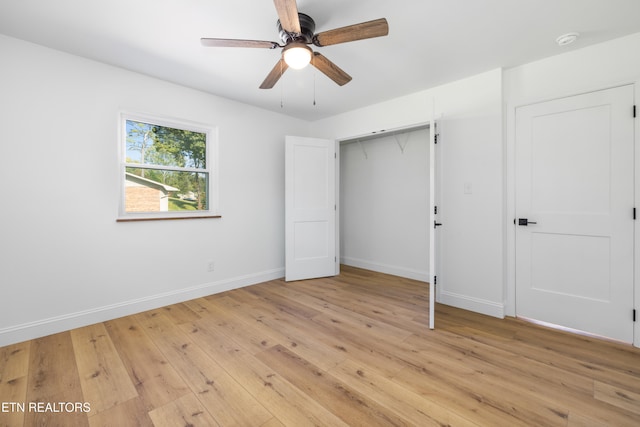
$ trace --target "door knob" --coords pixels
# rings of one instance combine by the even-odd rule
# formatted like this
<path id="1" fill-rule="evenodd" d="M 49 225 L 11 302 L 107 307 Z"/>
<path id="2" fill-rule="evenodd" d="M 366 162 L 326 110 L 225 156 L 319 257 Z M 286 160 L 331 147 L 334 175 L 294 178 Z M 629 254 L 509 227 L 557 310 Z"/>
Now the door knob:
<path id="1" fill-rule="evenodd" d="M 530 221 L 526 218 L 519 218 L 518 221 L 518 225 L 521 226 L 527 226 L 530 224 L 537 224 L 537 222 L 531 221 Z"/>

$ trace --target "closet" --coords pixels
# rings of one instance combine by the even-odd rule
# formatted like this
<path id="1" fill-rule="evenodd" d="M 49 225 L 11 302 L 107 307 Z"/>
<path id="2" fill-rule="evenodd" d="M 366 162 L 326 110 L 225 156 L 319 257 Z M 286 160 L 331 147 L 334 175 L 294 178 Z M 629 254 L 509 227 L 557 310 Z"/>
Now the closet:
<path id="1" fill-rule="evenodd" d="M 432 229 L 429 223 L 429 127 L 423 126 L 400 131 L 383 132 L 341 141 L 340 147 L 339 196 L 340 216 L 340 259 L 343 264 L 429 282 L 429 234 Z"/>

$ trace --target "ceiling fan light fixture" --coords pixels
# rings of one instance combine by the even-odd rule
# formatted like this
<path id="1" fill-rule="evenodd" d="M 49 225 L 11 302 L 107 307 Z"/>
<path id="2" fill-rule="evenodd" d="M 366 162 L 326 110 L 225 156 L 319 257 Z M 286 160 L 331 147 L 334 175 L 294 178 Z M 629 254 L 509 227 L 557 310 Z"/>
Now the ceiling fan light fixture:
<path id="1" fill-rule="evenodd" d="M 288 66 L 294 69 L 301 69 L 305 67 L 310 63 L 313 53 L 311 49 L 303 43 L 295 42 L 287 45 L 283 50 L 283 56 L 284 60 Z"/>

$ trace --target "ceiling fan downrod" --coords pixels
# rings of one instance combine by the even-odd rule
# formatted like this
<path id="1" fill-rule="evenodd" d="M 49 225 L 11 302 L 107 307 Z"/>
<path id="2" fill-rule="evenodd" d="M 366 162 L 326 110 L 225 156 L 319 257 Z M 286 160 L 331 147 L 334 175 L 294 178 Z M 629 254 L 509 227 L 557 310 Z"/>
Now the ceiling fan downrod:
<path id="1" fill-rule="evenodd" d="M 298 13 L 301 31 L 300 33 L 295 33 L 289 32 L 283 29 L 279 19 L 276 24 L 279 35 L 284 45 L 294 42 L 309 44 L 313 43 L 313 38 L 315 31 L 315 21 L 309 16 L 303 13 Z"/>

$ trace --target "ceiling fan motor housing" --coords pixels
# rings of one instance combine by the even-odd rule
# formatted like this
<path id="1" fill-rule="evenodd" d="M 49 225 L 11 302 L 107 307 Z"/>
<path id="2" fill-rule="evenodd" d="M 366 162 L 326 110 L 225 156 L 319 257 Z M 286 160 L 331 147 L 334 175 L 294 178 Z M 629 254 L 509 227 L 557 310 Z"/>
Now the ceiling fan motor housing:
<path id="1" fill-rule="evenodd" d="M 292 42 L 299 42 L 307 44 L 311 44 L 312 42 L 315 30 L 315 21 L 309 16 L 302 13 L 298 13 L 299 20 L 301 29 L 301 33 L 290 33 L 283 29 L 279 19 L 277 22 L 277 28 L 282 41 L 285 45 Z"/>

